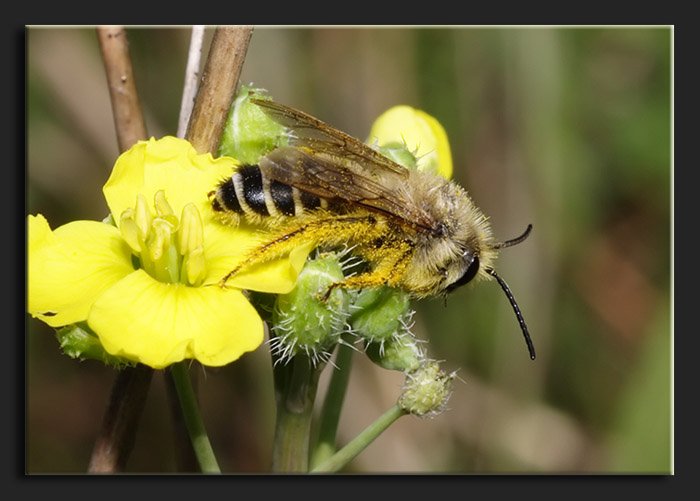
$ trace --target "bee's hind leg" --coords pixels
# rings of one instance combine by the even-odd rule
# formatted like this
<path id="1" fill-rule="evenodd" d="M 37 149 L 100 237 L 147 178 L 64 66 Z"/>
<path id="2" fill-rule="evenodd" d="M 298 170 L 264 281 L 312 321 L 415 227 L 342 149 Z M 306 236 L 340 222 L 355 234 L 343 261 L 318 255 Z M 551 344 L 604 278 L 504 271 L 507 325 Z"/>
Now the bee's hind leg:
<path id="1" fill-rule="evenodd" d="M 366 215 L 357 215 L 335 216 L 316 219 L 311 219 L 291 227 L 287 227 L 283 232 L 271 238 L 271 240 L 249 252 L 246 258 L 225 276 L 219 283 L 222 288 L 230 278 L 249 266 L 269 261 L 284 255 L 292 249 L 306 242 L 313 242 L 317 245 L 337 245 L 354 240 L 360 234 L 378 237 L 383 230 L 377 228 L 377 220 L 372 214 Z"/>

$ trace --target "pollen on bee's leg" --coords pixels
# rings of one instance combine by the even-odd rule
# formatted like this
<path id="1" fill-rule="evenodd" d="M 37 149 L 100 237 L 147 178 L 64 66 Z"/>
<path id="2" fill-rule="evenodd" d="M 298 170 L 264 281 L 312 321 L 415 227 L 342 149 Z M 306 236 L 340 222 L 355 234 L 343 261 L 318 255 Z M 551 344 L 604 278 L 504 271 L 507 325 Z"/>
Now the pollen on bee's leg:
<path id="1" fill-rule="evenodd" d="M 282 229 L 279 233 L 264 244 L 252 250 L 240 264 L 220 281 L 222 288 L 232 276 L 250 266 L 272 260 L 281 256 L 302 244 L 311 242 L 318 246 L 335 246 L 352 240 L 358 232 L 367 231 L 375 226 L 375 218 L 371 215 L 332 216 L 315 219 L 311 217 L 297 221 L 293 221 Z"/>
<path id="2" fill-rule="evenodd" d="M 390 243 L 382 239 L 384 245 L 378 246 L 374 245 L 378 239 L 382 238 L 382 234 L 377 236 L 369 247 L 360 252 L 367 261 L 377 263 L 373 270 L 355 276 L 351 276 L 342 281 L 331 285 L 325 294 L 330 294 L 331 288 L 340 287 L 350 289 L 367 289 L 380 287 L 386 285 L 393 287 L 398 285 L 413 255 L 414 247 L 412 243 L 408 241 L 395 240 Z"/>
<path id="3" fill-rule="evenodd" d="M 326 301 L 334 289 L 338 287 L 348 289 L 366 289 L 377 288 L 385 285 L 394 286 L 395 278 L 388 267 L 383 266 L 372 271 L 355 276 L 346 278 L 345 280 L 331 284 L 322 295 L 319 296 L 319 300 Z M 397 266 L 392 266 L 391 270 L 403 269 L 404 266 L 399 265 Z"/>

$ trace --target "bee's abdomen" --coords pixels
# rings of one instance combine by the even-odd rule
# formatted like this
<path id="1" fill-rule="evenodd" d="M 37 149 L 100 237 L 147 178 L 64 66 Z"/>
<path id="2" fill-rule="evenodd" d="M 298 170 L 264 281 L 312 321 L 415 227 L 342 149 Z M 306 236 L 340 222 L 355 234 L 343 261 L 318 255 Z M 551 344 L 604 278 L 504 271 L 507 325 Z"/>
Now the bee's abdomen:
<path id="1" fill-rule="evenodd" d="M 229 211 L 245 217 L 256 219 L 272 216 L 294 216 L 319 207 L 327 207 L 327 202 L 315 195 L 300 191 L 296 188 L 276 180 L 270 180 L 264 177 L 258 165 L 247 165 L 241 167 L 228 179 L 224 181 L 218 186 L 212 204 L 214 210 L 221 212 Z"/>

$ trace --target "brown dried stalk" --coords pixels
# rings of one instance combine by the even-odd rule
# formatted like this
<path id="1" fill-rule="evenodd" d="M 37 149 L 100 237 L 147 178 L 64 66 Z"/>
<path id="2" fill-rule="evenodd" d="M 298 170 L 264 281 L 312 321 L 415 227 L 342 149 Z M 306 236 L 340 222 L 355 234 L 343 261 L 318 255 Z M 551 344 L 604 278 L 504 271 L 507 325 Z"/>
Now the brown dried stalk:
<path id="1" fill-rule="evenodd" d="M 126 33 L 123 27 L 106 26 L 97 28 L 97 32 L 105 67 L 112 106 L 119 149 L 123 153 L 139 140 L 148 139 L 146 128 L 142 114 L 132 68 Z"/>
<path id="2" fill-rule="evenodd" d="M 186 137 L 193 145 L 198 153 L 211 152 L 214 156 L 217 152 L 222 133 L 235 92 L 252 33 L 252 27 L 220 27 L 215 31 L 195 103 L 187 130 Z"/>
<path id="3" fill-rule="evenodd" d="M 88 471 L 96 473 L 122 472 L 134 444 L 136 428 L 141 415 L 153 373 L 153 369 L 143 366 L 121 370 L 117 375 L 99 434 L 93 449 Z M 120 151 L 125 151 L 139 140 L 148 138 L 136 89 L 125 30 L 121 27 L 99 27 L 97 31 L 105 67 Z"/>
<path id="4" fill-rule="evenodd" d="M 113 386 L 109 402 L 98 437 L 94 446 L 88 469 L 92 473 L 113 473 L 123 471 L 130 453 L 133 448 L 138 422 L 142 412 L 154 370 L 141 364 L 135 367 L 122 370 L 118 373 Z"/>

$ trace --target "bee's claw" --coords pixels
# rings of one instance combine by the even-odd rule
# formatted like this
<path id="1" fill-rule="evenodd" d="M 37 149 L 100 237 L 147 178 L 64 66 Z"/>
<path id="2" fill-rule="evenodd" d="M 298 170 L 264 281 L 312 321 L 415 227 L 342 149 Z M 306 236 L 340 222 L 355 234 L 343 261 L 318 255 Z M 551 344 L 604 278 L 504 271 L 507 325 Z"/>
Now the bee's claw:
<path id="1" fill-rule="evenodd" d="M 321 302 L 325 303 L 327 302 L 334 287 L 332 284 L 331 286 L 327 287 L 325 291 L 321 293 L 317 294 L 316 298 Z"/>

